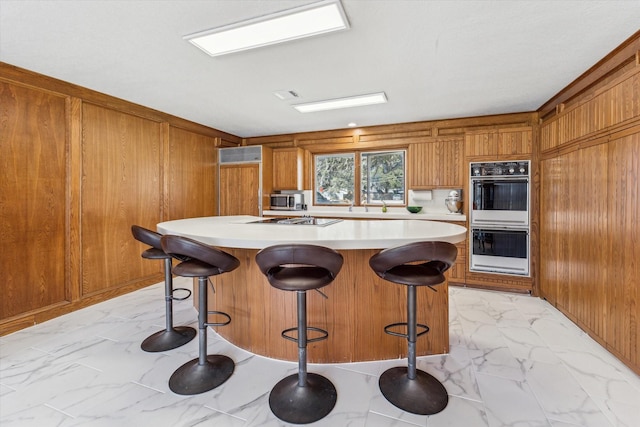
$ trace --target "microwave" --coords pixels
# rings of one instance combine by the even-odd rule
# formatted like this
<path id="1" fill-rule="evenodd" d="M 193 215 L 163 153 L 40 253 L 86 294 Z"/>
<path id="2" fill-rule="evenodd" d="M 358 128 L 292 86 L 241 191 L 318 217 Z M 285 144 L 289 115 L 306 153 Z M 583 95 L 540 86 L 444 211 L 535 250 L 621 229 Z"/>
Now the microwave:
<path id="1" fill-rule="evenodd" d="M 270 194 L 270 210 L 304 210 L 304 194 Z"/>

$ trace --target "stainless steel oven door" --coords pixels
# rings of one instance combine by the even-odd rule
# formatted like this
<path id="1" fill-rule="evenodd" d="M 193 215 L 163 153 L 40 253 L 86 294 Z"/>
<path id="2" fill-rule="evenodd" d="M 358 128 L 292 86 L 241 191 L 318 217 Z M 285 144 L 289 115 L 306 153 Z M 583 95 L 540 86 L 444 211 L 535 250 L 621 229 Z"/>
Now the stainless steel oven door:
<path id="1" fill-rule="evenodd" d="M 525 177 L 496 178 L 472 178 L 470 195 L 471 201 L 471 226 L 527 227 L 529 224 L 529 179 Z"/>
<path id="2" fill-rule="evenodd" d="M 529 234 L 528 230 L 506 229 L 471 228 L 470 271 L 487 272 L 529 276 L 530 256 Z"/>

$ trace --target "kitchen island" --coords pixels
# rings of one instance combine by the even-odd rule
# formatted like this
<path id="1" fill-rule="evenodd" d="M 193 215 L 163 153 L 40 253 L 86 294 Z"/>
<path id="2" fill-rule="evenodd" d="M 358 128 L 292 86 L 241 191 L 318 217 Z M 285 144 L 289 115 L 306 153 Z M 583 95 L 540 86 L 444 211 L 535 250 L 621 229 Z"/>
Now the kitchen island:
<path id="1" fill-rule="evenodd" d="M 255 223 L 265 218 L 250 216 L 232 216 L 183 219 L 158 224 L 158 231 L 163 234 L 182 235 L 217 247 L 237 257 L 241 263 L 240 267 L 232 272 L 211 278 L 216 292 L 210 292 L 210 308 L 226 312 L 233 318 L 231 324 L 216 329 L 220 335 L 235 345 L 256 354 L 284 360 L 297 360 L 297 347 L 280 336 L 281 331 L 296 324 L 296 294 L 273 289 L 255 264 L 255 255 L 259 250 L 272 245 L 284 243 L 306 243 L 330 247 L 340 252 L 344 258 L 343 268 L 334 282 L 321 290 L 328 297 L 316 292 L 308 292 L 308 325 L 326 329 L 330 339 L 309 344 L 309 363 L 332 363 L 392 359 L 406 356 L 406 340 L 383 333 L 385 325 L 406 320 L 406 287 L 382 280 L 371 271 L 368 261 L 370 257 L 382 249 L 417 241 L 445 241 L 456 244 L 466 237 L 466 228 L 458 225 L 433 221 L 409 220 L 343 220 L 323 226 L 264 223 Z M 448 291 L 446 281 L 434 292 L 426 287 L 418 289 L 418 322 L 428 324 L 431 331 L 418 340 L 417 355 L 448 353 L 449 344 L 448 323 Z"/>

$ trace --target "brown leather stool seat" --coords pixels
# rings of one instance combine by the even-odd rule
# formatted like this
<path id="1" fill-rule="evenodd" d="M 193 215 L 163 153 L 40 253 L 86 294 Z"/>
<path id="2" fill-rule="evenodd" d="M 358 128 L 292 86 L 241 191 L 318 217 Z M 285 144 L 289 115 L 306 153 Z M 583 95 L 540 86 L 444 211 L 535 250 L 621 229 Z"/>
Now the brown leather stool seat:
<path id="1" fill-rule="evenodd" d="M 423 415 L 435 414 L 443 410 L 448 405 L 448 395 L 444 386 L 433 376 L 416 368 L 416 339 L 430 330 L 427 325 L 417 323 L 416 286 L 427 286 L 434 290 L 433 286 L 443 283 L 446 279 L 444 274 L 453 264 L 457 256 L 457 246 L 447 242 L 417 242 L 397 247 L 386 249 L 371 257 L 370 265 L 374 272 L 384 280 L 407 286 L 407 322 L 389 324 L 385 328 L 385 333 L 406 338 L 408 342 L 408 367 L 393 367 L 384 372 L 379 379 L 379 387 L 385 398 L 395 406 L 412 413 Z M 400 333 L 392 330 L 401 326 L 406 328 L 406 333 Z"/>
<path id="2" fill-rule="evenodd" d="M 185 326 L 173 327 L 173 300 L 186 300 L 191 294 L 191 290 L 184 288 L 173 288 L 172 273 L 172 257 L 164 252 L 161 245 L 161 239 L 162 235 L 134 224 L 131 228 L 132 233 L 135 239 L 150 246 L 150 247 L 143 252 L 141 256 L 146 259 L 159 259 L 164 260 L 165 290 L 165 318 L 166 326 L 165 330 L 159 331 L 146 338 L 141 344 L 142 350 L 149 352 L 158 352 L 170 350 L 181 346 L 192 340 L 196 334 L 196 329 Z M 187 293 L 186 296 L 178 298 L 173 295 L 177 291 L 183 291 Z"/>
<path id="3" fill-rule="evenodd" d="M 305 244 L 284 244 L 265 248 L 256 255 L 256 263 L 271 285 L 277 289 L 297 292 L 297 327 L 286 329 L 281 334 L 283 338 L 297 342 L 298 346 L 298 373 L 284 378 L 275 385 L 269 396 L 269 404 L 272 411 L 278 418 L 286 422 L 298 424 L 307 424 L 321 419 L 331 412 L 337 400 L 337 391 L 331 381 L 320 375 L 307 372 L 307 343 L 327 339 L 329 333 L 323 329 L 307 326 L 306 290 L 318 290 L 332 282 L 340 271 L 343 263 L 342 255 L 330 248 Z M 308 339 L 307 334 L 309 330 L 319 333 L 318 337 Z M 297 336 L 288 335 L 297 330 Z"/>
<path id="4" fill-rule="evenodd" d="M 217 387 L 226 381 L 233 373 L 235 366 L 234 362 L 229 357 L 222 355 L 207 355 L 207 326 L 224 326 L 232 321 L 228 314 L 221 312 L 208 310 L 208 302 L 207 283 L 209 277 L 229 272 L 236 269 L 240 264 L 238 259 L 231 255 L 216 248 L 182 236 L 164 235 L 161 240 L 163 250 L 168 254 L 186 259 L 173 268 L 175 275 L 198 278 L 198 289 L 199 357 L 184 364 L 173 373 L 169 381 L 169 386 L 172 391 L 178 394 L 188 395 L 199 394 Z M 222 316 L 224 321 L 213 323 L 207 321 L 210 314 Z"/>

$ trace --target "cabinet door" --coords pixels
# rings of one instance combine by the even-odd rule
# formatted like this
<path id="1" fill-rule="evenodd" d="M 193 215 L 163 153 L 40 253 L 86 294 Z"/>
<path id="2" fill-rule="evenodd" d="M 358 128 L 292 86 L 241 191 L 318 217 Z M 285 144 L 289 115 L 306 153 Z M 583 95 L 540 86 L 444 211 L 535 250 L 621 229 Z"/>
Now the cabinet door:
<path id="1" fill-rule="evenodd" d="M 498 131 L 497 150 L 497 154 L 500 156 L 520 155 L 524 154 L 529 155 L 532 151 L 532 131 L 529 127 L 525 129 L 506 129 Z"/>
<path id="2" fill-rule="evenodd" d="M 464 144 L 463 140 L 447 140 L 413 144 L 409 148 L 409 162 L 410 166 L 409 187 L 413 189 L 449 188 L 454 187 L 459 188 L 463 187 L 464 181 L 464 153 L 463 148 Z"/>
<path id="3" fill-rule="evenodd" d="M 287 148 L 283 149 L 277 149 L 273 150 L 273 190 L 302 190 L 302 149 L 298 148 Z"/>
<path id="4" fill-rule="evenodd" d="M 510 128 L 487 131 L 470 132 L 465 135 L 465 155 L 468 157 L 487 157 L 493 160 L 502 160 L 510 156 L 522 157 L 524 155 L 529 156 L 532 151 L 532 131 L 530 127 L 524 128 Z"/>
<path id="5" fill-rule="evenodd" d="M 240 165 L 220 165 L 220 216 L 237 215 L 252 215 L 259 216 L 260 168 L 260 164 L 244 164 Z"/>
<path id="6" fill-rule="evenodd" d="M 465 155 L 468 157 L 495 156 L 498 152 L 497 148 L 498 136 L 497 131 L 484 131 L 480 132 L 470 132 L 465 134 Z"/>
<path id="7" fill-rule="evenodd" d="M 437 174 L 436 178 L 437 182 L 437 186 L 449 188 L 451 187 L 460 188 L 464 187 L 464 173 L 465 169 L 464 154 L 464 142 L 461 138 L 460 140 L 455 140 L 439 142 L 439 150 L 437 151 L 438 157 L 436 158 Z"/>
<path id="8" fill-rule="evenodd" d="M 465 283 L 465 276 L 467 257 L 467 248 L 466 241 L 464 241 L 456 244 L 458 251 L 457 257 L 454 265 L 450 268 L 448 276 L 448 281 L 456 283 Z"/>

